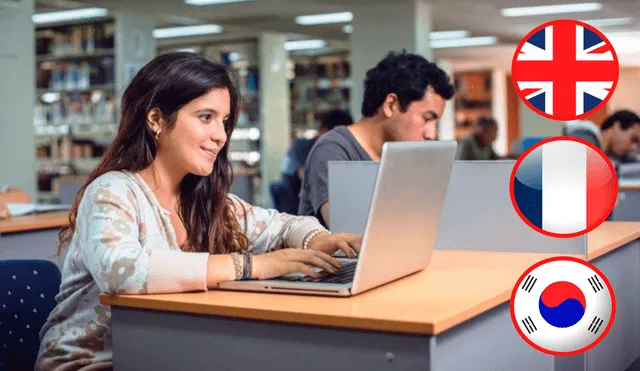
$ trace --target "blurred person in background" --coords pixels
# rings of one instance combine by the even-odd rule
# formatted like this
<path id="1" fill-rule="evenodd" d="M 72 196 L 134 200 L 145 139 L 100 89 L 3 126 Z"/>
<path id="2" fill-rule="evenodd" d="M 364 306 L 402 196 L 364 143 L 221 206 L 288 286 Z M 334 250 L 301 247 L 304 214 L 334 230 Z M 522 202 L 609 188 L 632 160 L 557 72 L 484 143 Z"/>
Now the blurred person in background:
<path id="1" fill-rule="evenodd" d="M 310 151 L 315 142 L 322 136 L 337 126 L 347 126 L 353 124 L 353 118 L 349 112 L 341 109 L 335 109 L 327 112 L 322 116 L 318 133 L 314 138 L 294 138 L 290 147 L 283 160 L 281 170 L 281 180 L 270 185 L 270 192 L 276 209 L 281 212 L 292 214 L 297 214 L 300 200 L 299 195 L 304 175 L 304 165 Z"/>
<path id="2" fill-rule="evenodd" d="M 635 113 L 629 110 L 619 110 L 606 118 L 599 128 L 589 121 L 577 121 L 565 123 L 563 133 L 568 136 L 575 137 L 590 142 L 602 150 L 609 158 L 616 168 L 621 164 L 638 161 L 637 152 L 638 144 L 640 141 L 640 117 Z"/>
<path id="3" fill-rule="evenodd" d="M 493 118 L 484 116 L 479 118 L 473 123 L 472 132 L 460 139 L 457 147 L 456 160 L 496 160 L 500 158 L 495 152 L 492 145 L 497 136 L 497 123 Z"/>

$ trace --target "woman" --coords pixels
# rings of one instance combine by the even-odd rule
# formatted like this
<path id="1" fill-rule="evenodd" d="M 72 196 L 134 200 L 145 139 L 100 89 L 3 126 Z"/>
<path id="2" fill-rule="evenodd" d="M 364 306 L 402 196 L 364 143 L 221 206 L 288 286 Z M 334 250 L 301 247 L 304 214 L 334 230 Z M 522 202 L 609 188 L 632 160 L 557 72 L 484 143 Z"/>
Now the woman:
<path id="1" fill-rule="evenodd" d="M 216 287 L 219 282 L 247 278 L 266 279 L 297 271 L 316 277 L 315 267 L 335 273 L 341 264 L 329 255 L 340 250 L 352 258 L 357 255 L 361 241 L 359 236 L 330 234 L 313 218 L 293 216 L 251 206 L 228 193 L 232 180 L 228 157 L 228 140 L 236 124 L 239 96 L 227 70 L 192 53 L 175 53 L 157 57 L 139 72 L 123 95 L 121 122 L 117 136 L 98 167 L 78 194 L 71 210 L 69 227 L 61 231 L 59 252 L 68 248 L 58 302 L 41 332 L 42 341 L 36 370 L 99 370 L 111 368 L 112 352 L 110 325 L 110 307 L 99 304 L 99 294 L 146 294 L 200 291 Z"/>

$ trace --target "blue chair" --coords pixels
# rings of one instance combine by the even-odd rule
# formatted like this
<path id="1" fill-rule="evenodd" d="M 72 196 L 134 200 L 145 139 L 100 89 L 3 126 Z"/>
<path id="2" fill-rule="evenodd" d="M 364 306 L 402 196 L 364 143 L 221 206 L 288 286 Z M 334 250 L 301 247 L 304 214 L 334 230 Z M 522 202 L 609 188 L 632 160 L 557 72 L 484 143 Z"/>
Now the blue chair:
<path id="1" fill-rule="evenodd" d="M 59 269 L 53 262 L 46 260 L 0 260 L 0 371 L 27 370 L 33 370 L 39 349 L 40 342 L 39 333 L 50 313 L 56 305 L 55 297 L 58 293 L 61 281 L 61 275 Z"/>

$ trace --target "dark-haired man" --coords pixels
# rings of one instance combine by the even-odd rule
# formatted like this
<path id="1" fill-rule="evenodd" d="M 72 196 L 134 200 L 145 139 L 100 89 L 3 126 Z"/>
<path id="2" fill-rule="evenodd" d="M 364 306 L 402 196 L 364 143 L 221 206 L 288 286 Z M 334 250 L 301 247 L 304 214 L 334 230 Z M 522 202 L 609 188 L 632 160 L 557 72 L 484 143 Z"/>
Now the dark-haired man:
<path id="1" fill-rule="evenodd" d="M 616 168 L 619 164 L 638 161 L 636 154 L 638 144 L 640 141 L 640 117 L 632 111 L 626 110 L 620 110 L 606 118 L 599 128 L 590 125 L 583 122 L 572 122 L 565 124 L 564 133 L 569 136 L 576 137 L 588 141 L 603 150 Z"/>
<path id="2" fill-rule="evenodd" d="M 472 128 L 472 132 L 459 140 L 457 148 L 456 160 L 496 160 L 500 158 L 493 149 L 492 145 L 496 138 L 497 134 L 497 122 L 492 118 L 483 116 L 478 118 L 474 123 Z"/>
<path id="3" fill-rule="evenodd" d="M 436 124 L 444 109 L 446 101 L 454 95 L 454 88 L 445 72 L 437 66 L 419 55 L 404 52 L 399 54 L 391 53 L 366 73 L 364 84 L 364 94 L 362 106 L 362 119 L 347 127 L 338 127 L 320 138 L 313 146 L 305 164 L 305 174 L 300 195 L 299 215 L 315 215 L 325 226 L 329 226 L 328 181 L 328 161 L 380 161 L 383 144 L 388 141 L 411 141 L 434 140 L 436 136 Z"/>

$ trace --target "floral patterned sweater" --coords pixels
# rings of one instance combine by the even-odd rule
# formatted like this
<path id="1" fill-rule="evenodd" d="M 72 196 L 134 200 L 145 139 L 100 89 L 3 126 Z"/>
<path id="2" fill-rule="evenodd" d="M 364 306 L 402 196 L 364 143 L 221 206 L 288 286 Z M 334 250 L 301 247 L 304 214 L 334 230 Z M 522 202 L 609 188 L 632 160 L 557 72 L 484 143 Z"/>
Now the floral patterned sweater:
<path id="1" fill-rule="evenodd" d="M 170 220 L 170 212 L 163 209 L 147 184 L 138 174 L 127 172 L 109 172 L 99 177 L 88 186 L 78 209 L 76 229 L 69 245 L 63 269 L 60 291 L 56 298 L 57 304 L 41 331 L 41 345 L 36 366 L 39 371 L 101 370 L 112 369 L 111 307 L 100 304 L 99 297 L 100 293 L 119 294 L 149 294 L 200 291 L 207 290 L 206 282 L 208 253 L 183 252 L 179 249 L 175 231 Z M 285 247 L 301 247 L 304 237 L 313 230 L 324 229 L 315 218 L 294 216 L 249 205 L 234 195 L 228 195 L 235 207 L 235 215 L 250 241 L 250 250 L 254 253 L 262 253 Z M 239 206 L 243 206 L 247 211 L 247 217 Z"/>

